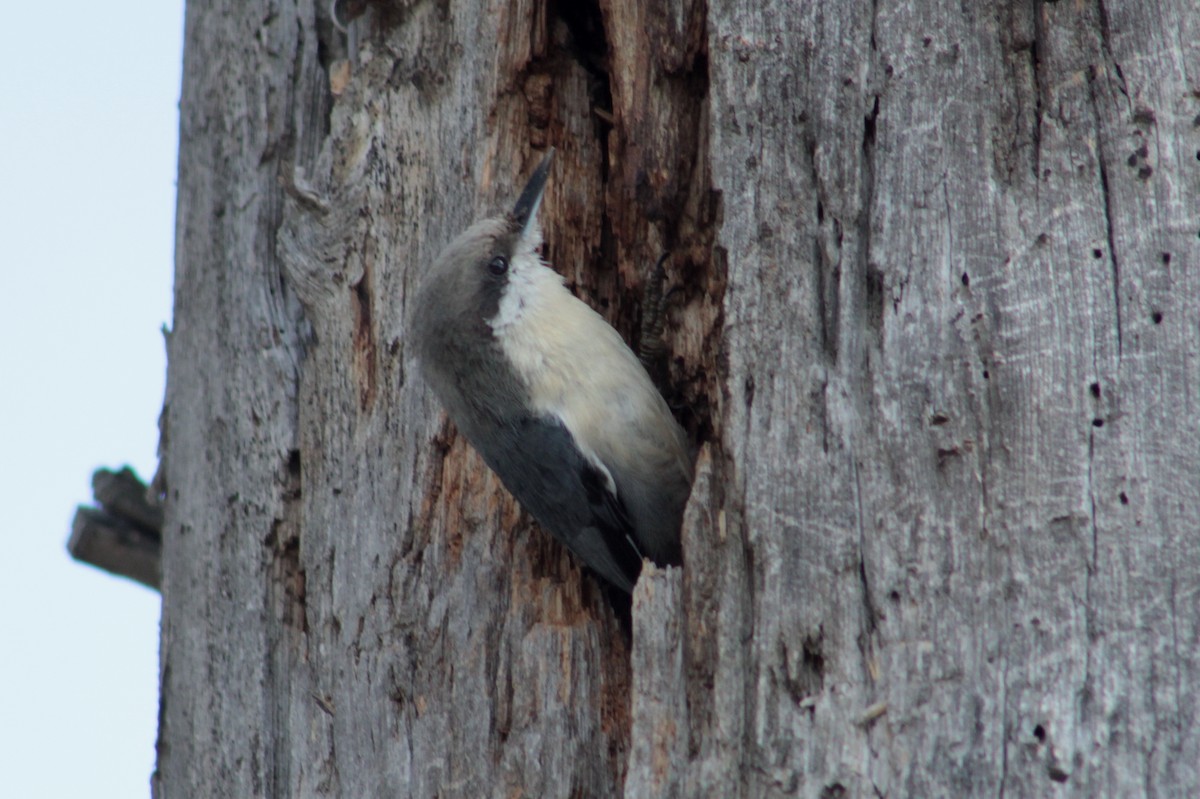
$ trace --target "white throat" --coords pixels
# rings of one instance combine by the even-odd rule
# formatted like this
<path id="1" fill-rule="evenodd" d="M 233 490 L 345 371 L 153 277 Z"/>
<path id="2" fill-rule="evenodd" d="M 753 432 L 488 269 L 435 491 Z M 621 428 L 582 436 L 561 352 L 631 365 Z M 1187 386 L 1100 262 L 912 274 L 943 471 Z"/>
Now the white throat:
<path id="1" fill-rule="evenodd" d="M 544 307 L 553 292 L 563 291 L 562 278 L 552 269 L 541 261 L 536 253 L 514 255 L 510 265 L 509 276 L 495 317 L 488 322 L 497 337 L 502 338 L 512 333 L 514 328 L 520 326 Z"/>
<path id="2" fill-rule="evenodd" d="M 543 262 L 538 252 L 542 239 L 540 229 L 536 221 L 532 221 L 519 241 L 510 260 L 508 278 L 495 316 L 487 322 L 498 339 L 503 339 L 509 335 L 549 300 L 549 296 L 558 291 L 564 291 L 562 278 L 552 269 Z"/>

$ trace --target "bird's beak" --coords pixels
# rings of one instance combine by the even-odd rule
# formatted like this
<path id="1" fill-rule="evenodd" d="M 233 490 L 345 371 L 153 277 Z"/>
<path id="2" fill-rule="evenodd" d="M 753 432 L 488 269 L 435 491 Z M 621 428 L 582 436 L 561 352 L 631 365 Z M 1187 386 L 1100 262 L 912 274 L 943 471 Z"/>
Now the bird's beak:
<path id="1" fill-rule="evenodd" d="M 510 217 L 520 232 L 521 238 L 525 238 L 530 230 L 536 223 L 537 214 L 543 196 L 555 150 L 553 146 L 544 157 L 529 179 L 514 207 Z"/>

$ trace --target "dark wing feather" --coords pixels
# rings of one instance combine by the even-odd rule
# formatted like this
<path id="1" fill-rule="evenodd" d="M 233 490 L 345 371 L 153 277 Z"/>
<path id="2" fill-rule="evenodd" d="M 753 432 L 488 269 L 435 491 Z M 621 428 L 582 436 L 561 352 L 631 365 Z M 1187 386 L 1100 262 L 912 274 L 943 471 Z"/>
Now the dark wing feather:
<path id="1" fill-rule="evenodd" d="M 557 418 L 527 416 L 501 424 L 487 436 L 470 438 L 485 460 L 519 502 L 543 526 L 595 572 L 624 591 L 631 592 L 641 569 L 641 555 L 633 544 L 631 521 L 619 498 L 608 490 L 606 476 L 582 455 L 569 431 Z"/>

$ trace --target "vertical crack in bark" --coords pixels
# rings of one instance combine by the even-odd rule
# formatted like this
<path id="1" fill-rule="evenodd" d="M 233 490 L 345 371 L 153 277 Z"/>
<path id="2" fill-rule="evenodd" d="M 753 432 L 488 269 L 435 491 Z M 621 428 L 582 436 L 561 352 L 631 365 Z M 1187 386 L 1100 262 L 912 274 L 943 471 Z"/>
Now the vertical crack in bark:
<path id="1" fill-rule="evenodd" d="M 1108 169 L 1108 156 L 1103 127 L 1103 118 L 1100 112 L 1097 91 L 1098 74 L 1095 66 L 1089 66 L 1087 72 L 1089 96 L 1093 112 L 1097 145 L 1097 155 L 1104 206 L 1106 231 L 1110 262 L 1112 267 L 1118 366 L 1122 355 L 1122 336 L 1120 266 L 1115 241 L 1113 220 L 1116 213 L 1111 192 Z M 1117 86 L 1128 104 L 1130 100 L 1123 72 L 1112 51 L 1109 18 L 1104 1 L 1098 0 L 1097 4 L 1103 53 L 1107 61 L 1111 65 L 1118 79 Z"/>
<path id="2" fill-rule="evenodd" d="M 815 134 L 809 129 L 807 147 L 811 177 L 816 195 L 816 230 L 813 240 L 813 261 L 816 272 L 816 297 L 818 316 L 821 322 L 819 333 L 821 347 L 832 364 L 836 365 L 838 357 L 838 335 L 840 303 L 840 273 L 836 264 L 831 263 L 826 250 L 824 233 L 826 214 L 826 198 L 822 180 L 817 165 L 817 148 Z"/>
<path id="3" fill-rule="evenodd" d="M 864 283 L 864 309 L 867 325 L 873 336 L 876 347 L 882 349 L 884 303 L 883 274 L 872 260 L 872 207 L 875 189 L 874 162 L 876 146 L 876 123 L 880 110 L 880 94 L 875 92 L 871 109 L 864 118 L 862 145 L 862 172 L 860 204 L 858 221 L 860 265 Z M 872 50 L 874 50 L 874 36 L 872 32 Z"/>
<path id="4" fill-rule="evenodd" d="M 871 0 L 871 14 L 870 21 L 869 44 L 873 59 L 878 50 L 876 34 L 878 24 L 879 0 Z M 873 69 L 873 62 L 869 68 Z"/>
<path id="5" fill-rule="evenodd" d="M 1008 742 L 1009 696 L 1008 688 L 1009 668 L 1009 659 L 1006 653 L 1001 674 L 1002 683 L 1001 687 L 1002 697 L 1000 702 L 1001 708 L 1001 766 L 999 783 L 997 795 L 998 799 L 1004 799 L 1005 795 L 1009 761 Z"/>
<path id="6" fill-rule="evenodd" d="M 949 195 L 948 176 L 944 175 L 941 182 L 945 214 L 944 223 L 945 229 L 946 279 L 949 283 L 953 283 L 954 278 L 951 260 L 955 251 L 953 216 L 953 207 Z"/>
<path id="7" fill-rule="evenodd" d="M 822 451 L 824 455 L 828 455 L 829 451 L 831 427 L 830 422 L 829 377 L 827 371 L 823 370 L 820 385 L 816 393 L 818 402 L 814 404 L 819 414 L 819 419 L 821 426 Z"/>
<path id="8" fill-rule="evenodd" d="M 372 294 L 370 285 L 371 277 L 368 254 L 369 241 L 364 241 L 362 275 L 352 288 L 354 330 L 353 335 L 353 361 L 358 384 L 360 411 L 367 412 L 373 405 L 377 391 L 377 350 L 374 331 L 372 303 Z"/>
<path id="9" fill-rule="evenodd" d="M 308 139 L 310 151 L 303 153 L 300 160 L 306 163 L 314 163 L 321 147 L 331 132 L 334 101 L 330 80 L 333 69 L 338 62 L 347 59 L 347 36 L 336 28 L 332 20 L 333 4 L 325 3 L 316 5 L 313 26 L 313 38 L 315 42 L 315 64 L 318 68 L 313 71 L 312 80 L 320 82 L 315 91 L 307 92 L 310 105 L 308 109 L 301 109 L 304 118 L 318 123 Z"/>
<path id="10" fill-rule="evenodd" d="M 878 665 L 875 658 L 875 641 L 878 631 L 877 623 L 878 613 L 869 580 L 866 562 L 866 526 L 862 495 L 860 469 L 852 445 L 850 449 L 851 465 L 854 478 L 854 497 L 856 509 L 855 519 L 857 530 L 858 577 L 860 582 L 863 613 L 863 627 L 858 638 L 859 648 L 864 660 L 865 670 L 872 686 L 878 678 Z"/>
<path id="11" fill-rule="evenodd" d="M 1044 109 L 1044 98 L 1048 97 L 1047 79 L 1041 67 L 1045 43 L 1045 31 L 1043 22 L 1042 7 L 1044 0 L 1031 0 L 1031 10 L 1033 21 L 1033 41 L 1029 49 L 1030 66 L 1033 74 L 1034 92 L 1034 124 L 1032 132 L 1033 158 L 1033 175 L 1035 182 L 1035 191 L 1040 179 L 1041 133 Z"/>
<path id="12" fill-rule="evenodd" d="M 880 112 L 881 95 L 876 82 L 876 64 L 879 58 L 876 37 L 879 9 L 877 0 L 872 0 L 865 85 L 872 94 L 871 107 L 864 116 L 861 146 L 861 172 L 859 205 L 857 223 L 859 239 L 859 259 L 860 277 L 863 282 L 863 310 L 868 330 L 871 334 L 876 348 L 882 349 L 884 303 L 883 274 L 873 260 L 872 206 L 875 194 L 875 166 L 877 123 Z"/>
<path id="13" fill-rule="evenodd" d="M 816 300 L 821 324 L 818 330 L 821 348 L 834 364 L 837 358 L 836 331 L 832 328 L 836 321 L 836 292 L 831 302 L 826 278 L 829 268 L 822 244 L 819 226 L 813 238 L 813 260 L 816 270 Z M 817 205 L 818 227 L 823 221 L 824 214 L 822 202 L 818 198 Z M 814 165 L 814 179 L 816 170 Z"/>
<path id="14" fill-rule="evenodd" d="M 1091 551 L 1087 568 L 1086 599 L 1088 606 L 1089 620 L 1091 609 L 1091 580 L 1098 569 L 1098 530 L 1095 492 L 1093 478 L 1095 436 L 1094 429 L 1090 429 L 1088 439 L 1087 491 L 1089 506 L 1089 513 L 1092 539 L 1091 544 Z"/>
<path id="15" fill-rule="evenodd" d="M 741 707 L 740 751 L 736 757 L 736 762 L 743 766 L 748 765 L 747 753 L 755 751 L 757 743 L 755 739 L 756 717 L 760 707 L 756 690 L 759 680 L 758 670 L 761 666 L 760 659 L 751 655 L 755 634 L 757 601 L 755 581 L 756 569 L 754 548 L 750 542 L 746 522 L 747 515 L 744 490 L 740 496 L 736 522 L 743 555 L 740 575 L 744 591 L 744 599 L 730 603 L 740 611 L 741 633 L 741 645 L 736 652 L 736 670 L 746 676 L 741 681 L 742 694 Z M 735 470 L 731 464 L 726 463 L 725 474 L 733 474 Z M 752 668 L 756 673 L 749 673 Z"/>
<path id="16" fill-rule="evenodd" d="M 1092 107 L 1097 145 L 1097 156 L 1100 185 L 1104 203 L 1104 213 L 1109 257 L 1112 269 L 1113 291 L 1113 299 L 1115 311 L 1115 330 L 1117 341 L 1117 351 L 1118 363 L 1122 354 L 1122 317 L 1120 286 L 1120 265 L 1115 243 L 1114 218 L 1117 212 L 1114 206 L 1109 179 L 1107 150 L 1097 95 L 1097 73 L 1094 66 L 1089 66 L 1087 73 L 1090 103 Z"/>
<path id="17" fill-rule="evenodd" d="M 290 722 L 291 676 L 304 652 L 308 631 L 305 571 L 300 550 L 302 475 L 301 452 L 292 449 L 282 472 L 281 489 L 282 507 L 264 543 L 268 562 L 265 605 L 279 623 L 266 626 L 268 651 L 265 666 L 265 678 L 269 685 L 267 694 L 279 700 L 267 703 L 265 711 L 268 715 L 264 775 L 268 783 L 263 795 L 285 795 L 290 792 L 291 757 L 276 748 L 290 740 Z"/>
<path id="18" fill-rule="evenodd" d="M 856 223 L 858 237 L 857 254 L 858 280 L 862 280 L 861 286 L 852 286 L 851 297 L 861 295 L 861 313 L 871 342 L 878 351 L 883 349 L 883 275 L 872 261 L 873 237 L 872 233 L 877 125 L 880 109 L 880 93 L 875 84 L 876 61 L 878 57 L 876 35 L 878 8 L 877 0 L 872 0 L 867 65 L 866 87 L 872 92 L 870 108 L 863 117 L 860 156 L 859 196 Z M 857 531 L 858 577 L 861 588 L 863 626 L 859 636 L 859 648 L 862 656 L 870 690 L 880 678 L 876 652 L 879 612 L 873 596 L 867 562 L 866 528 L 868 523 L 863 502 L 860 465 L 857 456 L 858 448 L 852 439 L 850 449 Z M 874 415 L 873 403 L 874 393 L 867 387 L 862 387 L 857 398 L 867 406 L 868 418 Z M 855 359 L 864 359 L 865 351 L 850 356 Z M 838 242 L 840 252 L 842 235 L 839 228 Z"/>
<path id="19" fill-rule="evenodd" d="M 1089 502 L 1089 514 L 1091 526 L 1091 551 L 1085 566 L 1085 579 L 1084 612 L 1086 641 L 1085 650 L 1085 666 L 1084 683 L 1080 691 L 1080 723 L 1086 725 L 1090 714 L 1092 675 L 1092 663 L 1094 644 L 1097 639 L 1096 622 L 1093 606 L 1093 584 L 1098 563 L 1098 528 L 1096 522 L 1096 508 L 1093 484 L 1094 430 L 1090 429 L 1088 439 L 1087 491 Z"/>
<path id="20" fill-rule="evenodd" d="M 1118 79 L 1118 88 L 1129 105 L 1130 101 L 1128 89 L 1121 66 L 1115 58 L 1111 45 L 1111 33 L 1109 17 L 1104 0 L 1097 0 L 1097 7 L 1100 29 L 1101 44 L 1103 53 L 1107 62 L 1111 64 Z"/>

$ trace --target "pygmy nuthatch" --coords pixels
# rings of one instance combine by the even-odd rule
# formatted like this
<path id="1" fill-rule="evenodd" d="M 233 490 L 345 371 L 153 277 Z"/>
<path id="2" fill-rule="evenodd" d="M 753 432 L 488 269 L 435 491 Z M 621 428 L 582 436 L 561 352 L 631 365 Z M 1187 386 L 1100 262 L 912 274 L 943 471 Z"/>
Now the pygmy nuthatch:
<path id="1" fill-rule="evenodd" d="M 422 371 L 457 426 L 525 509 L 592 570 L 625 592 L 631 592 L 645 556 L 663 565 L 680 563 L 680 518 L 690 490 L 692 471 L 686 437 L 636 356 L 607 322 L 565 288 L 562 278 L 542 261 L 538 252 L 542 238 L 537 216 L 553 157 L 552 149 L 535 171 L 509 215 L 476 222 L 445 249 L 423 278 L 410 331 Z"/>

